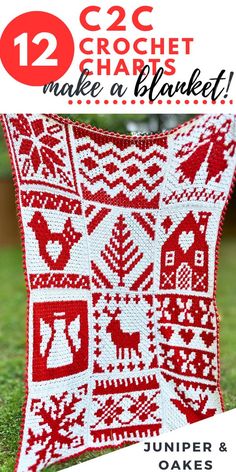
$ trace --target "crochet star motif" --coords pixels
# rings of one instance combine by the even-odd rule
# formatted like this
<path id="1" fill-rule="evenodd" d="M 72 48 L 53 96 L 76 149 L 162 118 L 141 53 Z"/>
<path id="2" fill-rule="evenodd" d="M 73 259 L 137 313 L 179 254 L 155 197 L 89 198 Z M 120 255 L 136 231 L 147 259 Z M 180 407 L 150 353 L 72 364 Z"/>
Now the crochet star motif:
<path id="1" fill-rule="evenodd" d="M 131 137 L 97 129 L 52 115 L 9 114 L 2 117 L 15 177 L 28 289 L 28 332 L 27 391 L 22 436 L 15 472 L 37 472 L 52 464 L 81 454 L 86 451 L 132 443 L 209 417 L 222 411 L 223 405 L 219 383 L 218 320 L 215 297 L 218 250 L 223 218 L 231 191 L 236 159 L 235 115 L 202 115 L 169 132 L 158 135 Z"/>

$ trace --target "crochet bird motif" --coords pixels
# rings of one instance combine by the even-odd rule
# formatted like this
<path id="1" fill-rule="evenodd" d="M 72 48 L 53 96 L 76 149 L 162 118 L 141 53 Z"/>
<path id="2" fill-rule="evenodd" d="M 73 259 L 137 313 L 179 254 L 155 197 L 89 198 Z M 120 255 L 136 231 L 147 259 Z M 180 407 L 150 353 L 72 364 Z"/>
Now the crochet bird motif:
<path id="1" fill-rule="evenodd" d="M 28 225 L 34 232 L 38 242 L 39 250 L 40 255 L 52 271 L 53 270 L 63 270 L 67 264 L 70 258 L 70 252 L 74 244 L 79 242 L 83 234 L 74 230 L 71 220 L 69 217 L 66 221 L 62 232 L 52 232 L 49 228 L 46 220 L 41 213 L 37 211 Z"/>

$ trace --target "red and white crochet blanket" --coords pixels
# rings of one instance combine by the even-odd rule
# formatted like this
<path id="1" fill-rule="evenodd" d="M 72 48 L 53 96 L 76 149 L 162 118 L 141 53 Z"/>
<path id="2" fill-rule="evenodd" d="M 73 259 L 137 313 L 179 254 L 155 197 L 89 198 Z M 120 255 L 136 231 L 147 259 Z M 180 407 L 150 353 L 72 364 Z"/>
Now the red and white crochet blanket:
<path id="1" fill-rule="evenodd" d="M 28 323 L 27 388 L 21 445 L 16 468 L 17 472 L 36 472 L 51 464 L 91 450 L 134 442 L 208 417 L 223 410 L 219 381 L 218 318 L 215 297 L 218 248 L 223 216 L 232 185 L 236 159 L 235 115 L 202 115 L 169 132 L 157 135 L 133 137 L 100 130 L 52 115 L 10 114 L 2 116 L 14 168 L 28 291 Z"/>

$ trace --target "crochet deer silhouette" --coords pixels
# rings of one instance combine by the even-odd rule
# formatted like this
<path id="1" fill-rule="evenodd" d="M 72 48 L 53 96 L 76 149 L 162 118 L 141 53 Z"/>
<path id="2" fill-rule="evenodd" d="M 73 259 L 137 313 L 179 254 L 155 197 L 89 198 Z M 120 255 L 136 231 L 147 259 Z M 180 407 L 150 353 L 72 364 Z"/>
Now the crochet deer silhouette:
<path id="1" fill-rule="evenodd" d="M 183 392 L 179 391 L 177 393 L 180 399 L 171 399 L 172 403 L 179 409 L 179 411 L 185 415 L 188 423 L 193 423 L 205 419 L 214 415 L 216 411 L 214 408 L 205 409 L 208 399 L 207 395 L 203 397 L 201 394 L 198 399 L 194 400 L 187 398 L 187 395 Z"/>
<path id="2" fill-rule="evenodd" d="M 70 259 L 70 253 L 72 246 L 81 239 L 83 233 L 76 232 L 72 225 L 70 217 L 66 221 L 62 233 L 53 232 L 50 230 L 47 222 L 42 214 L 37 210 L 28 225 L 34 231 L 39 247 L 39 252 L 44 261 L 45 261 L 51 270 L 63 270 Z"/>
<path id="3" fill-rule="evenodd" d="M 132 352 L 136 354 L 138 357 L 142 357 L 138 349 L 140 341 L 140 332 L 133 332 L 131 333 L 123 331 L 120 320 L 116 317 L 122 312 L 118 307 L 113 314 L 109 309 L 105 308 L 105 312 L 111 319 L 107 327 L 107 332 L 111 334 L 111 338 L 116 347 L 116 354 L 118 359 L 124 359 L 127 351 L 130 359 L 132 356 Z"/>

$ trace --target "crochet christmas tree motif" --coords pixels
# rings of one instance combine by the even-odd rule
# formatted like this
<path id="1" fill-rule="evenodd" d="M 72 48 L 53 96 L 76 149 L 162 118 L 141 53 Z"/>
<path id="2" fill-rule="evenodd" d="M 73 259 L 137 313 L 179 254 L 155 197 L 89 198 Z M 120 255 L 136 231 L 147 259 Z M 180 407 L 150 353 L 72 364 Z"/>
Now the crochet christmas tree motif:
<path id="1" fill-rule="evenodd" d="M 219 381 L 218 318 L 215 297 L 218 246 L 222 220 L 232 185 L 236 159 L 235 119 L 233 115 L 203 115 L 168 133 L 150 136 L 128 137 L 96 129 L 51 115 L 13 114 L 2 117 L 14 169 L 24 251 L 28 294 L 28 329 L 27 392 L 20 450 L 16 467 L 17 472 L 37 472 L 49 465 L 79 455 L 85 451 L 140 441 L 151 435 L 156 435 L 219 413 L 223 407 Z"/>

